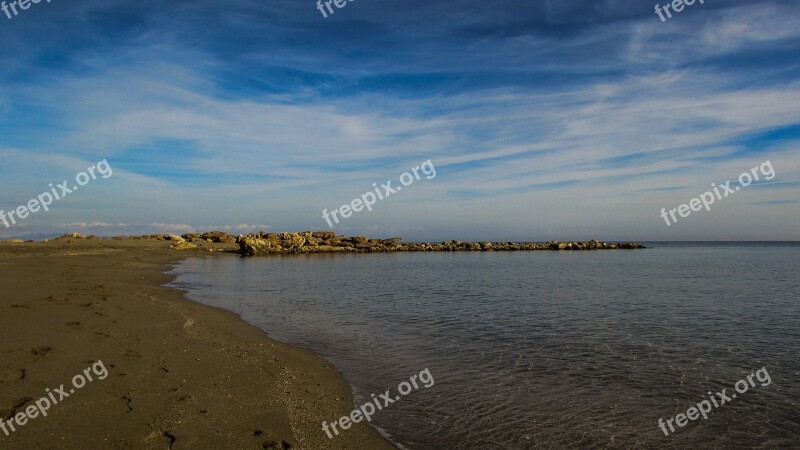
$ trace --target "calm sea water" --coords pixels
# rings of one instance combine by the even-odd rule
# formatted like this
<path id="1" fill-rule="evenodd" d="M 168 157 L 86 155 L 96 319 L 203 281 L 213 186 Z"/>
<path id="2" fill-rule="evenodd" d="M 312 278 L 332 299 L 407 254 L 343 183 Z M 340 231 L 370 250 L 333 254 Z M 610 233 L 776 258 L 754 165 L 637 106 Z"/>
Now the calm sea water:
<path id="1" fill-rule="evenodd" d="M 353 386 L 357 405 L 369 399 L 370 393 L 382 393 L 428 367 L 436 383 L 430 388 L 421 388 L 379 412 L 373 422 L 396 443 L 409 449 L 644 448 L 800 448 L 800 246 L 795 244 L 650 244 L 651 248 L 637 251 L 319 255 L 252 258 L 190 258 L 174 269 L 178 276 L 173 285 L 188 290 L 190 299 L 235 311 L 245 320 L 266 330 L 272 338 L 308 348 L 335 364 Z M 765 367 L 772 384 L 755 387 L 668 436 L 659 429 L 657 420 L 670 418 L 725 388 L 730 397 L 737 381 Z"/>

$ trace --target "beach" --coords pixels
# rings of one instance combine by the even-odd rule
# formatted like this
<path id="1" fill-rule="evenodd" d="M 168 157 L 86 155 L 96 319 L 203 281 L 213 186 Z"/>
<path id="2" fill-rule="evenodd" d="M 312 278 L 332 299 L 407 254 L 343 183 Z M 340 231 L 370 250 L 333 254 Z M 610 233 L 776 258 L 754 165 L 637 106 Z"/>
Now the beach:
<path id="1" fill-rule="evenodd" d="M 269 339 L 263 331 L 243 322 L 234 313 L 188 301 L 180 290 L 163 287 L 173 278 L 165 273 L 186 255 L 209 254 L 204 247 L 231 251 L 237 246 L 229 244 L 209 244 L 196 251 L 180 252 L 170 249 L 167 241 L 124 239 L 60 239 L 47 242 L 25 243 L 0 243 L 0 331 L 0 350 L 3 356 L 0 366 L 0 416 L 5 421 L 28 409 L 63 385 L 71 387 L 75 376 L 95 377 L 47 410 L 6 433 L 0 431 L 0 445 L 4 448 L 302 448 L 369 449 L 394 448 L 363 422 L 329 440 L 320 424 L 348 414 L 352 408 L 351 389 L 335 368 L 311 352 Z M 108 371 L 103 380 L 86 368 L 100 364 Z M 237 258 L 232 254 L 215 254 L 220 258 Z"/>

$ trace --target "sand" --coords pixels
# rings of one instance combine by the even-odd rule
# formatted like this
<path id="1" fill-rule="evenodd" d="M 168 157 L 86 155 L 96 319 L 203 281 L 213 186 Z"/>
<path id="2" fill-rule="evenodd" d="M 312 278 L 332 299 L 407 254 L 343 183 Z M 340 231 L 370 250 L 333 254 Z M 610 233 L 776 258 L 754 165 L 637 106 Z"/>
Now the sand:
<path id="1" fill-rule="evenodd" d="M 351 390 L 335 368 L 311 352 L 268 339 L 264 331 L 244 323 L 235 314 L 186 300 L 181 291 L 162 286 L 172 278 L 164 273 L 183 257 L 198 255 L 198 251 L 181 252 L 169 249 L 170 242 L 149 240 L 63 239 L 44 243 L 0 244 L 0 417 L 4 422 L 63 384 L 71 389 L 73 377 L 91 366 L 107 369 L 108 376 L 101 380 L 102 371 L 87 373 L 94 379 L 41 414 L 6 435 L 0 430 L 0 448 L 79 449 L 149 448 L 160 449 L 201 448 L 394 449 L 363 421 L 330 440 L 321 429 L 321 421 L 333 421 L 352 410 Z M 211 247 L 234 249 L 235 245 L 207 244 Z M 239 257 L 232 254 L 216 253 L 214 257 Z"/>

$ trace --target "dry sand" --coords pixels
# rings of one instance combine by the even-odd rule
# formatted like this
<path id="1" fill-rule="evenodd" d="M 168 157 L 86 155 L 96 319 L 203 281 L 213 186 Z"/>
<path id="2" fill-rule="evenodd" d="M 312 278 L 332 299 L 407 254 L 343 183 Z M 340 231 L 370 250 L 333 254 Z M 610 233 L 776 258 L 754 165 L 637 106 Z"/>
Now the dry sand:
<path id="1" fill-rule="evenodd" d="M 241 321 L 235 314 L 186 300 L 181 291 L 162 287 L 171 277 L 165 274 L 177 260 L 197 253 L 169 250 L 170 242 L 147 240 L 88 240 L 64 239 L 44 243 L 0 244 L 0 417 L 4 421 L 46 395 L 46 388 L 71 387 L 71 379 L 99 359 L 110 373 L 104 380 L 96 379 L 49 409 L 49 415 L 34 418 L 7 436 L 0 430 L 0 448 L 75 449 L 151 448 L 160 449 L 203 448 L 226 449 L 268 448 L 319 449 L 394 449 L 368 426 L 361 422 L 330 441 L 321 428 L 321 421 L 332 421 L 352 410 L 350 388 L 332 366 L 311 352 L 267 339 L 264 332 Z M 217 257 L 238 257 L 221 253 Z"/>

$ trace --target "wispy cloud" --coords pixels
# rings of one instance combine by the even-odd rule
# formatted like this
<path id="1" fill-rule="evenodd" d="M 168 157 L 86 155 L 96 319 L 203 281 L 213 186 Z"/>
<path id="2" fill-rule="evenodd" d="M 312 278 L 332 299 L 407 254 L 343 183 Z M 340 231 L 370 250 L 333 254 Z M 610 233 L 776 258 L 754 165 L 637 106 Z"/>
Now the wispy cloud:
<path id="1" fill-rule="evenodd" d="M 301 230 L 325 227 L 320 210 L 338 206 L 429 158 L 440 172 L 436 179 L 347 222 L 348 232 L 395 234 L 402 231 L 415 240 L 457 237 L 480 239 L 614 238 L 619 239 L 797 239 L 798 205 L 784 200 L 798 197 L 800 138 L 790 130 L 800 127 L 800 33 L 791 22 L 800 12 L 797 2 L 775 1 L 708 3 L 662 24 L 647 5 L 632 1 L 517 3 L 441 2 L 365 3 L 323 21 L 311 4 L 281 5 L 234 0 L 223 10 L 206 0 L 185 4 L 145 2 L 124 6 L 88 1 L 48 5 L 0 30 L 0 125 L 0 184 L 0 208 L 9 209 L 95 160 L 109 158 L 115 177 L 71 197 L 46 214 L 29 219 L 28 230 L 49 230 L 70 222 L 107 233 L 184 232 L 214 228 L 238 233 L 259 229 Z M 782 183 L 771 189 L 752 190 L 709 215 L 666 229 L 657 214 L 660 209 L 713 182 L 727 179 L 770 158 Z"/>

